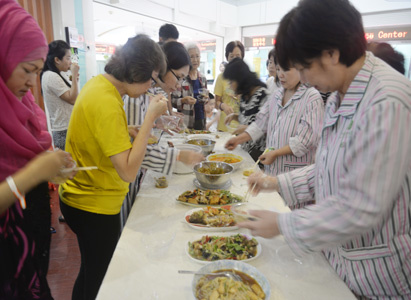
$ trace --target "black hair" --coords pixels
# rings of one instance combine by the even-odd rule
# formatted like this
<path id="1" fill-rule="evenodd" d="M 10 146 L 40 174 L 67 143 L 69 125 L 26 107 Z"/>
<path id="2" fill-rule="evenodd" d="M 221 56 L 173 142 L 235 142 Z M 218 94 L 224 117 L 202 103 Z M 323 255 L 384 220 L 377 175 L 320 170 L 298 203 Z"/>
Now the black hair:
<path id="1" fill-rule="evenodd" d="M 225 52 L 225 56 L 227 60 L 230 53 L 233 52 L 236 47 L 237 47 L 240 49 L 241 53 L 241 57 L 244 58 L 245 54 L 245 49 L 243 44 L 239 41 L 231 41 L 226 45 Z"/>
<path id="2" fill-rule="evenodd" d="M 394 49 L 390 44 L 386 43 L 376 43 L 374 42 L 369 44 L 367 48 L 377 57 L 381 59 L 391 66 L 392 67 L 399 72 L 404 75 L 405 73 L 404 60 L 405 62 L 404 56 L 399 52 L 395 50 Z"/>
<path id="3" fill-rule="evenodd" d="M 266 62 L 266 67 L 268 67 L 269 61 L 272 56 L 273 60 L 275 56 L 275 48 L 273 48 L 273 49 L 269 51 L 268 56 L 268 58 Z"/>
<path id="4" fill-rule="evenodd" d="M 324 50 L 338 49 L 340 53 L 339 62 L 349 67 L 358 59 L 365 54 L 366 46 L 366 40 L 360 13 L 352 6 L 348 0 L 329 0 L 325 1 L 313 0 L 301 0 L 298 5 L 284 16 L 281 21 L 277 32 L 275 49 L 279 64 L 284 70 L 296 63 L 300 64 L 305 67 L 309 66 L 314 58 L 319 58 L 322 54 Z"/>
<path id="5" fill-rule="evenodd" d="M 105 67 L 105 71 L 113 76 L 118 80 L 122 82 L 133 83 L 142 83 L 146 82 L 152 78 L 152 72 L 155 71 L 159 72 L 159 75 L 164 74 L 166 67 L 166 62 L 164 54 L 160 46 L 147 36 L 148 35 L 140 34 L 132 38 L 129 38 L 125 45 L 117 49 Z"/>
<path id="6" fill-rule="evenodd" d="M 164 41 L 170 38 L 177 40 L 179 37 L 179 33 L 176 27 L 172 24 L 165 24 L 161 26 L 159 30 L 159 38 L 160 36 L 163 40 Z"/>
<path id="7" fill-rule="evenodd" d="M 237 90 L 233 92 L 237 94 L 242 94 L 246 99 L 251 96 L 252 90 L 257 86 L 266 87 L 266 85 L 258 79 L 257 75 L 249 69 L 248 65 L 240 58 L 234 58 L 226 67 L 223 74 L 224 78 L 231 81 L 235 81 L 237 84 Z"/>
<path id="8" fill-rule="evenodd" d="M 68 87 L 71 87 L 71 85 L 60 73 L 60 72 L 55 63 L 55 59 L 56 57 L 61 60 L 63 59 L 63 58 L 66 54 L 67 50 L 68 50 L 72 49 L 70 47 L 65 41 L 61 40 L 55 40 L 48 45 L 49 50 L 45 61 L 43 69 L 40 75 L 40 81 L 42 80 L 42 76 L 46 71 L 50 71 L 54 72 L 60 76 L 64 82 Z"/>
<path id="9" fill-rule="evenodd" d="M 189 55 L 184 45 L 180 43 L 175 41 L 171 41 L 166 43 L 162 45 L 162 49 L 165 55 L 166 59 L 167 67 L 167 71 L 171 69 L 175 69 L 173 70 L 179 69 L 185 66 L 190 66 L 191 69 L 191 60 Z M 162 77 L 161 75 L 159 76 L 160 80 L 164 82 Z"/>
<path id="10" fill-rule="evenodd" d="M 269 60 L 272 56 L 274 60 L 275 54 L 275 48 L 273 48 L 273 49 L 269 51 L 268 58 Z"/>

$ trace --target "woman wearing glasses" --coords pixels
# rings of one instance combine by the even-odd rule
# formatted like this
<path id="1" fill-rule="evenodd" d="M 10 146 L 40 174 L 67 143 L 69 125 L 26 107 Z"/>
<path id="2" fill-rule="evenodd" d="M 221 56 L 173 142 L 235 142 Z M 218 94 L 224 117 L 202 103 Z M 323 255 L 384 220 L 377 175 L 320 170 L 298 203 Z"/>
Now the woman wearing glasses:
<path id="1" fill-rule="evenodd" d="M 157 145 L 147 145 L 146 155 L 135 181 L 130 184 L 128 193 L 124 201 L 120 214 L 122 227 L 124 226 L 139 189 L 140 184 L 144 177 L 146 168 L 161 172 L 165 169 L 167 174 L 172 173 L 175 162 L 178 160 L 186 164 L 193 164 L 201 161 L 205 158 L 201 154 L 187 150 L 178 150 L 174 148 L 161 147 Z M 168 95 L 180 87 L 181 82 L 187 75 L 189 71 L 190 58 L 185 48 L 181 43 L 172 41 L 163 45 L 162 49 L 167 61 L 167 71 L 162 77 L 155 73 L 152 79 L 152 87 L 147 91 L 151 94 L 163 93 Z M 144 94 L 137 98 L 132 98 L 126 95 L 123 98 L 130 134 L 133 137 L 137 132 L 137 127 L 142 126 L 150 101 L 150 95 Z"/>
<path id="2" fill-rule="evenodd" d="M 200 88 L 207 88 L 207 82 L 206 77 L 201 74 L 198 70 L 200 63 L 200 51 L 196 44 L 190 44 L 186 46 L 191 62 L 191 67 L 189 73 L 185 81 L 182 82 L 181 89 L 171 94 L 172 105 L 184 114 L 184 122 L 188 128 L 192 128 L 198 130 L 205 130 L 206 124 L 206 116 L 204 108 L 205 103 L 197 100 Z"/>

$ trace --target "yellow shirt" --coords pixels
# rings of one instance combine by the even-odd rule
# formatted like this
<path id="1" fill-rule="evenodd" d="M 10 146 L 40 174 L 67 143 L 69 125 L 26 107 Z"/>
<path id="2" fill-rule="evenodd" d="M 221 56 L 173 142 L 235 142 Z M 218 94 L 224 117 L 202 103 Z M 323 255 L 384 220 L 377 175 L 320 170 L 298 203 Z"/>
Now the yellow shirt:
<path id="1" fill-rule="evenodd" d="M 222 73 L 220 73 L 217 78 L 215 84 L 214 91 L 214 95 L 222 97 L 222 102 L 229 106 L 233 108 L 234 112 L 237 113 L 239 112 L 239 101 L 235 96 L 234 92 L 230 87 L 229 81 L 224 78 Z M 221 110 L 220 119 L 217 128 L 218 130 L 222 131 L 226 131 L 228 130 L 224 123 L 226 116 L 226 115 L 223 110 L 222 112 Z"/>
<path id="2" fill-rule="evenodd" d="M 79 95 L 74 106 L 69 124 L 66 142 L 66 151 L 70 153 L 79 166 L 97 166 L 99 170 L 79 171 L 74 178 L 61 185 L 59 189 L 61 200 L 66 204 L 78 209 L 94 213 L 113 215 L 119 213 L 129 185 L 121 179 L 110 160 L 110 156 L 126 151 L 132 147 L 128 133 L 126 116 L 124 111 L 122 98 L 116 88 L 102 75 L 98 75 L 86 83 Z"/>

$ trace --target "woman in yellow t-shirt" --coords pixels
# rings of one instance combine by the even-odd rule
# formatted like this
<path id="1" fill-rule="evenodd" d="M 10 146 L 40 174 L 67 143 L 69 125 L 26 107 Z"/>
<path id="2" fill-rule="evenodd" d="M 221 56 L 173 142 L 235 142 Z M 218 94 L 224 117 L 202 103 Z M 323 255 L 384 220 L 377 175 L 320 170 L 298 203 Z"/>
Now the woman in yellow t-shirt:
<path id="1" fill-rule="evenodd" d="M 227 128 L 224 123 L 226 116 L 230 114 L 239 112 L 239 98 L 237 98 L 234 92 L 230 87 L 229 81 L 223 77 L 223 72 L 217 77 L 215 85 L 214 91 L 216 102 L 216 108 L 221 109 L 220 119 L 218 124 L 217 129 L 221 131 L 227 131 Z M 243 59 L 245 55 L 245 50 L 243 44 L 239 41 L 232 41 L 226 45 L 225 56 L 228 62 L 237 57 Z"/>
<path id="2" fill-rule="evenodd" d="M 155 120 L 167 111 L 167 100 L 162 96 L 156 96 L 152 98 L 143 123 L 132 144 L 129 136 L 126 117 L 123 107 L 122 96 L 138 97 L 146 92 L 151 85 L 152 78 L 164 73 L 166 64 L 164 55 L 160 47 L 146 35 L 138 35 L 130 38 L 124 46 L 117 50 L 105 67 L 105 74 L 99 75 L 88 81 L 81 91 L 74 106 L 69 124 L 66 143 L 66 151 L 70 153 L 79 166 L 98 166 L 98 170 L 81 171 L 72 179 L 61 185 L 59 190 L 61 210 L 67 223 L 77 236 L 81 255 L 81 268 L 73 289 L 72 299 L 95 299 L 120 235 L 120 209 L 130 182 L 134 181 L 145 155 L 148 139 Z"/>

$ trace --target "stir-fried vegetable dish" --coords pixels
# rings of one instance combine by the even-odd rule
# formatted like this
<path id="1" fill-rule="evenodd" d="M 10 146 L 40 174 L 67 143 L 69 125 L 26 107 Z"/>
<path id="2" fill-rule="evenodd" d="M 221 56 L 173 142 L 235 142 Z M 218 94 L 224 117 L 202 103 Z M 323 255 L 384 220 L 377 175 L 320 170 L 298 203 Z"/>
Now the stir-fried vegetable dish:
<path id="1" fill-rule="evenodd" d="M 237 195 L 235 195 L 226 190 L 206 190 L 196 189 L 192 191 L 187 191 L 180 195 L 177 200 L 183 202 L 194 204 L 207 205 L 225 205 L 235 203 L 242 202 L 243 198 Z"/>
<path id="2" fill-rule="evenodd" d="M 257 247 L 258 243 L 256 239 L 249 239 L 245 236 L 241 234 L 237 234 L 229 237 L 211 236 L 203 236 L 199 241 L 189 242 L 189 254 L 194 258 L 199 260 L 212 261 L 225 259 L 240 260 L 244 260 L 257 256 Z"/>

